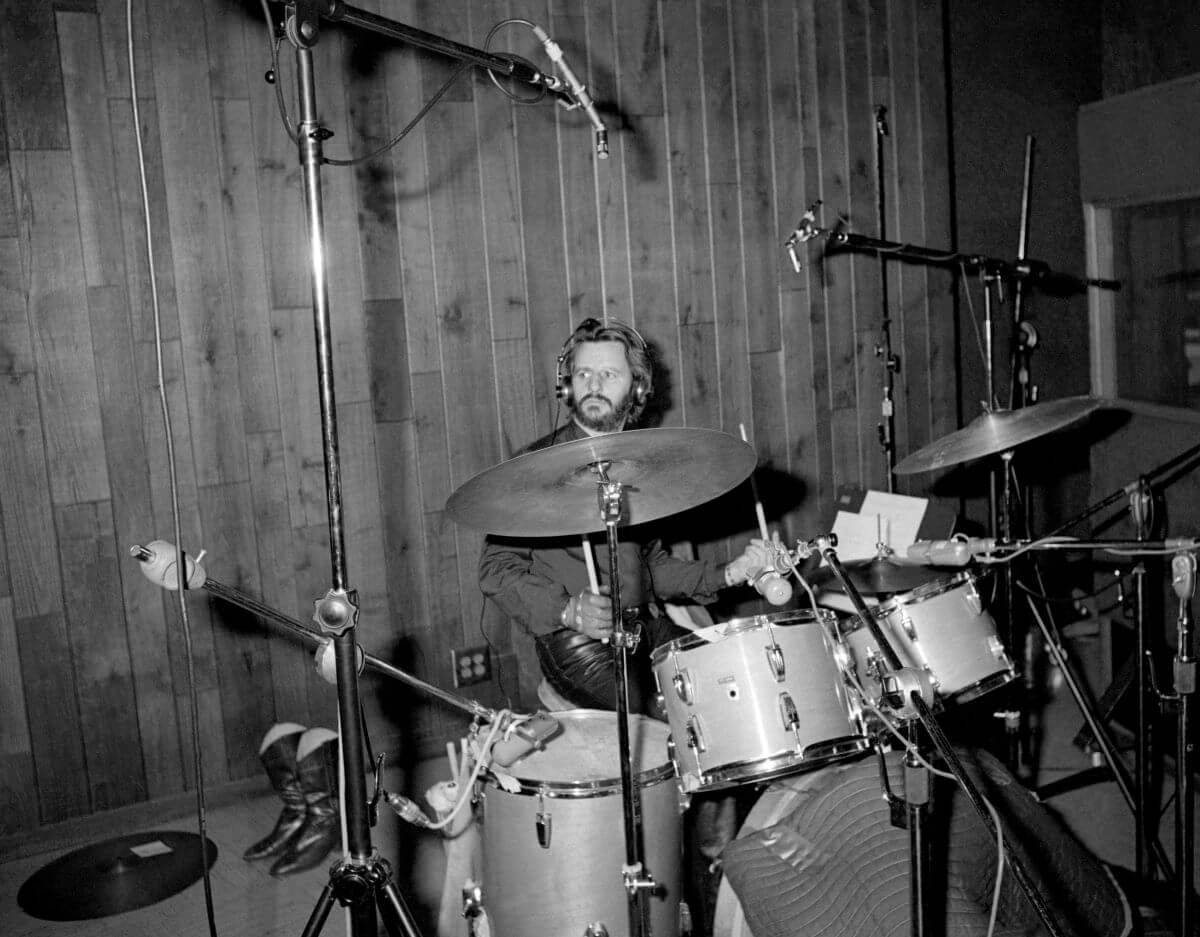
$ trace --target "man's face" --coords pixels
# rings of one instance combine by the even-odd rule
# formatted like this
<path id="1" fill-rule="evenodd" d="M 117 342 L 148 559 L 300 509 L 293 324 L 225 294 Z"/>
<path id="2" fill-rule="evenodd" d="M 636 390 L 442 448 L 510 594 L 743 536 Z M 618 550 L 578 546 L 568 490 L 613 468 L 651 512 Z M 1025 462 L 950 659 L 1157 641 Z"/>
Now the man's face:
<path id="1" fill-rule="evenodd" d="M 630 392 L 633 378 L 623 345 L 616 341 L 583 342 L 574 349 L 571 379 L 573 406 L 576 419 L 585 427 L 595 432 L 612 432 L 620 429 L 633 403 Z"/>

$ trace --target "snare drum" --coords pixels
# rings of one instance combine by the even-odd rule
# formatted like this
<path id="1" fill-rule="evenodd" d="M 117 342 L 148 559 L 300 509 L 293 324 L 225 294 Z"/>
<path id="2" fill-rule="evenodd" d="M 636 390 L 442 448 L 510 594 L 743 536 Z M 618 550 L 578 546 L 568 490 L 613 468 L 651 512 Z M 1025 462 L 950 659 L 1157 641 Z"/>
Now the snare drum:
<path id="1" fill-rule="evenodd" d="M 878 605 L 872 612 L 903 666 L 928 671 L 939 698 L 945 701 L 967 702 L 1009 682 L 1015 677 L 1014 668 L 996 632 L 994 620 L 984 608 L 974 575 L 965 572 L 933 581 Z M 844 624 L 842 637 L 852 656 L 854 668 L 868 698 L 877 704 L 880 696 L 880 674 L 887 670 L 872 633 L 857 617 Z"/>
<path id="2" fill-rule="evenodd" d="M 791 611 L 736 619 L 666 643 L 652 653 L 652 667 L 671 729 L 673 758 L 684 791 L 715 789 L 805 770 L 860 754 L 868 747 L 858 703 L 847 694 L 843 672 L 836 655 L 835 615 L 823 610 L 819 622 L 812 611 Z"/>
<path id="3" fill-rule="evenodd" d="M 626 864 L 623 803 L 616 713 L 591 710 L 571 710 L 553 713 L 564 729 L 541 750 L 532 752 L 508 767 L 508 777 L 491 776 L 483 785 L 480 800 L 483 864 L 482 906 L 489 919 L 492 937 L 560 937 L 603 931 L 587 929 L 602 924 L 610 937 L 629 937 L 629 899 L 621 872 Z M 668 726 L 645 716 L 630 717 L 630 752 L 641 805 L 644 866 L 658 887 L 646 895 L 653 934 L 679 935 L 682 876 L 681 802 L 668 754 Z"/>

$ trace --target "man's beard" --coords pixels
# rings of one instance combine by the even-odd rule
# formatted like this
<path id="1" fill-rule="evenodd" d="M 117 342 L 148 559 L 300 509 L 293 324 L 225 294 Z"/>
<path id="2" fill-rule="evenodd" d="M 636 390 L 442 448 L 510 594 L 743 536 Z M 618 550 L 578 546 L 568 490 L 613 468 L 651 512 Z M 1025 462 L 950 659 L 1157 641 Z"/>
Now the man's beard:
<path id="1" fill-rule="evenodd" d="M 574 417 L 583 426 L 592 432 L 603 433 L 614 432 L 622 428 L 633 406 L 633 394 L 627 394 L 618 404 L 599 393 L 585 395 L 574 408 Z M 603 413 L 593 416 L 585 412 L 583 404 L 592 399 L 606 401 L 609 405 L 609 409 Z"/>

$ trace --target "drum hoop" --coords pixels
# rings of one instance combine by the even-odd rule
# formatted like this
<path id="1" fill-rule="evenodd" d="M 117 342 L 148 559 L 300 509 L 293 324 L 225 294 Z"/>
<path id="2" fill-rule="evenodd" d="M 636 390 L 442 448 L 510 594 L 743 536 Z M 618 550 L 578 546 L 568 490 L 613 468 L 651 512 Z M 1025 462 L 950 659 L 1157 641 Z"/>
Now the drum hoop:
<path id="1" fill-rule="evenodd" d="M 823 767 L 827 764 L 855 757 L 867 751 L 871 745 L 867 737 L 850 735 L 814 743 L 806 746 L 801 753 L 792 750 L 763 757 L 727 763 L 702 772 L 704 783 L 700 789 L 707 790 L 714 787 L 759 780 L 768 780 L 802 770 Z"/>
<path id="2" fill-rule="evenodd" d="M 934 598 L 977 580 L 976 576 L 969 572 L 963 571 L 932 580 L 904 593 L 896 595 L 886 603 L 880 603 L 874 611 L 876 617 L 886 617 L 904 606 L 917 604 Z"/>
<path id="3" fill-rule="evenodd" d="M 502 787 L 493 774 L 489 773 L 486 782 L 507 793 L 538 794 L 553 798 L 580 799 L 599 797 L 621 792 L 621 777 L 605 778 L 586 781 L 540 780 L 512 776 L 518 787 L 518 791 L 509 791 Z M 635 777 L 638 787 L 649 787 L 675 776 L 675 766 L 669 762 L 642 772 Z"/>
<path id="4" fill-rule="evenodd" d="M 662 644 L 651 653 L 651 663 L 656 666 L 672 653 L 688 650 L 707 644 L 719 642 L 737 635 L 750 633 L 755 630 L 767 627 L 788 627 L 798 624 L 823 624 L 827 634 L 838 618 L 830 609 L 820 609 L 819 617 L 809 608 L 734 618 L 706 629 L 716 634 L 716 638 L 698 634 L 688 634 Z"/>

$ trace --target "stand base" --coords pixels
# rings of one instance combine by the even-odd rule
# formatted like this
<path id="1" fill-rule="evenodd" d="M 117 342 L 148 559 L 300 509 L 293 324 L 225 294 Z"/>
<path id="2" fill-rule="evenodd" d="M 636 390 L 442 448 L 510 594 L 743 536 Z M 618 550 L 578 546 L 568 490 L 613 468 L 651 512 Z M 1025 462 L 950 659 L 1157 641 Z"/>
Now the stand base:
<path id="1" fill-rule="evenodd" d="M 341 859 L 330 868 L 330 879 L 324 888 L 302 933 L 302 937 L 315 937 L 321 932 L 335 901 L 350 909 L 351 917 L 351 933 L 356 937 L 373 937 L 377 932 L 377 922 L 381 917 L 388 935 L 395 937 L 420 937 L 411 913 L 392 880 L 390 864 L 376 853 L 364 862 Z"/>

